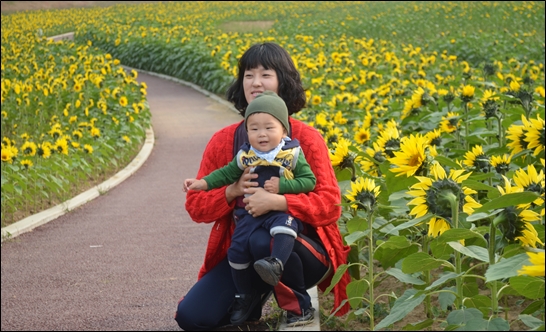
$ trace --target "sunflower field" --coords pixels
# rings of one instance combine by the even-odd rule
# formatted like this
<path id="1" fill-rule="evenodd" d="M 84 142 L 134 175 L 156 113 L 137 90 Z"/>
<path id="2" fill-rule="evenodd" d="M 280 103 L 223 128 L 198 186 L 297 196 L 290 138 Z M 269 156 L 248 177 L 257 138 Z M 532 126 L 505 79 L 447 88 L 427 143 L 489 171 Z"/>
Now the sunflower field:
<path id="1" fill-rule="evenodd" d="M 119 64 L 187 80 L 221 96 L 237 74 L 237 60 L 250 45 L 271 40 L 288 50 L 301 74 L 308 98 L 307 108 L 293 116 L 310 124 L 323 133 L 342 193 L 343 214 L 338 222 L 344 240 L 351 248 L 348 262 L 339 269 L 324 297 L 347 269 L 353 278 L 347 289 L 351 310 L 342 323 L 359 322 L 361 329 L 450 330 L 544 330 L 544 308 L 545 76 L 545 2 L 192 2 L 178 1 L 56 11 L 35 11 L 2 16 L 2 219 L 25 207 L 38 210 L 57 192 L 64 199 L 71 193 L 70 184 L 114 166 L 118 167 L 139 145 L 150 122 L 145 85 L 136 83 L 136 72 L 127 73 Z M 75 42 L 52 43 L 44 37 L 74 31 Z M 338 307 L 324 312 L 327 327 Z M 380 285 L 394 281 L 399 287 L 386 289 Z"/>

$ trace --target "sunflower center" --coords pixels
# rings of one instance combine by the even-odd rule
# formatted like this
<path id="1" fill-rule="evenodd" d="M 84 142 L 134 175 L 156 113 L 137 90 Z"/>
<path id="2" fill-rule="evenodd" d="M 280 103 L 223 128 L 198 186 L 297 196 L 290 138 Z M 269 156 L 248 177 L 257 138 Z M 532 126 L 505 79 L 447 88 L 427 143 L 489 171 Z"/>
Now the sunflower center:
<path id="1" fill-rule="evenodd" d="M 408 162 L 408 165 L 411 166 L 420 166 L 422 164 L 422 160 L 420 156 L 421 155 L 416 154 L 412 156 L 411 157 Z"/>

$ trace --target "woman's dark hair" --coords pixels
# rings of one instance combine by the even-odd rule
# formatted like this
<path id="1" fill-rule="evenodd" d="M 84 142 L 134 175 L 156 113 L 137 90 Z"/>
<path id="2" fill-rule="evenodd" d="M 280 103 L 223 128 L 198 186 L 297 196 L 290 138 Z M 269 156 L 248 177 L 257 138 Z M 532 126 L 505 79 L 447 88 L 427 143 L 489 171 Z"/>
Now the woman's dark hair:
<path id="1" fill-rule="evenodd" d="M 238 77 L 228 89 L 226 93 L 227 100 L 233 103 L 236 109 L 244 116 L 248 103 L 245 97 L 243 85 L 244 74 L 246 70 L 254 69 L 261 65 L 267 70 L 271 69 L 275 70 L 278 80 L 278 94 L 285 102 L 287 106 L 289 115 L 296 113 L 305 107 L 306 101 L 305 91 L 302 84 L 300 75 L 287 51 L 276 43 L 265 42 L 267 43 L 255 44 L 246 51 L 238 61 Z"/>

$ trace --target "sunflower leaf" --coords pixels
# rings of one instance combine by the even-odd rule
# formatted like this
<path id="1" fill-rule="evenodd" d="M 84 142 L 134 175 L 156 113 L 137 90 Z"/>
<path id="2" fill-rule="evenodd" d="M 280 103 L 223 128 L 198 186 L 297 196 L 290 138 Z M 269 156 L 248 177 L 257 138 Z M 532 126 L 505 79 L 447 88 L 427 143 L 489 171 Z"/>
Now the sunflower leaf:
<path id="1" fill-rule="evenodd" d="M 498 263 L 489 266 L 485 274 L 486 282 L 517 276 L 517 271 L 521 269 L 523 265 L 530 265 L 527 253 L 516 255 L 506 259 L 502 259 L 498 261 Z"/>
<path id="2" fill-rule="evenodd" d="M 518 193 L 511 193 L 503 195 L 488 202 L 484 204 L 479 208 L 474 211 L 474 213 L 486 212 L 495 209 L 503 208 L 517 205 L 530 203 L 540 197 L 539 195 L 533 192 L 522 192 Z"/>

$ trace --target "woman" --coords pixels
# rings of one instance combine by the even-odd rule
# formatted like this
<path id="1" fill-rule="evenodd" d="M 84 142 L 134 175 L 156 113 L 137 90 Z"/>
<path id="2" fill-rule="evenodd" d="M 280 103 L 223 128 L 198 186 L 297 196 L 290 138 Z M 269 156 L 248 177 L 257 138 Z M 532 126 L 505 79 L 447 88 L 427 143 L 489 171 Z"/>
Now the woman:
<path id="1" fill-rule="evenodd" d="M 300 121 L 290 118 L 291 138 L 298 140 L 316 178 L 316 187 L 311 193 L 280 195 L 269 193 L 252 181 L 257 175 L 246 171 L 236 183 L 215 190 L 191 192 L 187 194 L 186 209 L 194 222 L 215 223 L 210 234 L 204 262 L 199 272 L 198 281 L 179 303 L 175 318 L 181 328 L 185 330 L 206 330 L 229 324 L 230 313 L 236 292 L 226 255 L 234 227 L 232 212 L 237 204 L 243 205 L 257 217 L 271 211 L 284 211 L 303 221 L 305 229 L 298 238 L 278 284 L 274 288 L 264 282 L 254 273 L 253 284 L 261 295 L 263 305 L 272 290 L 280 308 L 287 310 L 287 324 L 291 326 L 302 325 L 311 321 L 314 315 L 307 289 L 317 285 L 323 290 L 330 285 L 334 270 L 340 265 L 346 263 L 349 247 L 343 244 L 337 223 L 341 213 L 341 195 L 324 140 L 317 130 Z M 306 99 L 300 76 L 289 54 L 281 47 L 273 42 L 253 45 L 240 57 L 238 78 L 227 91 L 227 99 L 233 103 L 243 117 L 247 106 L 258 95 L 267 90 L 275 92 L 285 101 L 290 116 L 305 107 Z M 244 142 L 248 142 L 243 119 L 241 122 L 225 127 L 214 134 L 204 152 L 197 179 L 229 163 Z M 259 229 L 250 237 L 249 248 L 255 261 L 270 255 L 271 235 L 264 229 Z M 351 277 L 346 272 L 334 289 L 336 308 L 347 298 L 345 289 Z M 258 320 L 261 315 L 261 305 L 256 305 L 248 320 Z M 347 303 L 335 315 L 344 315 L 348 310 Z"/>

